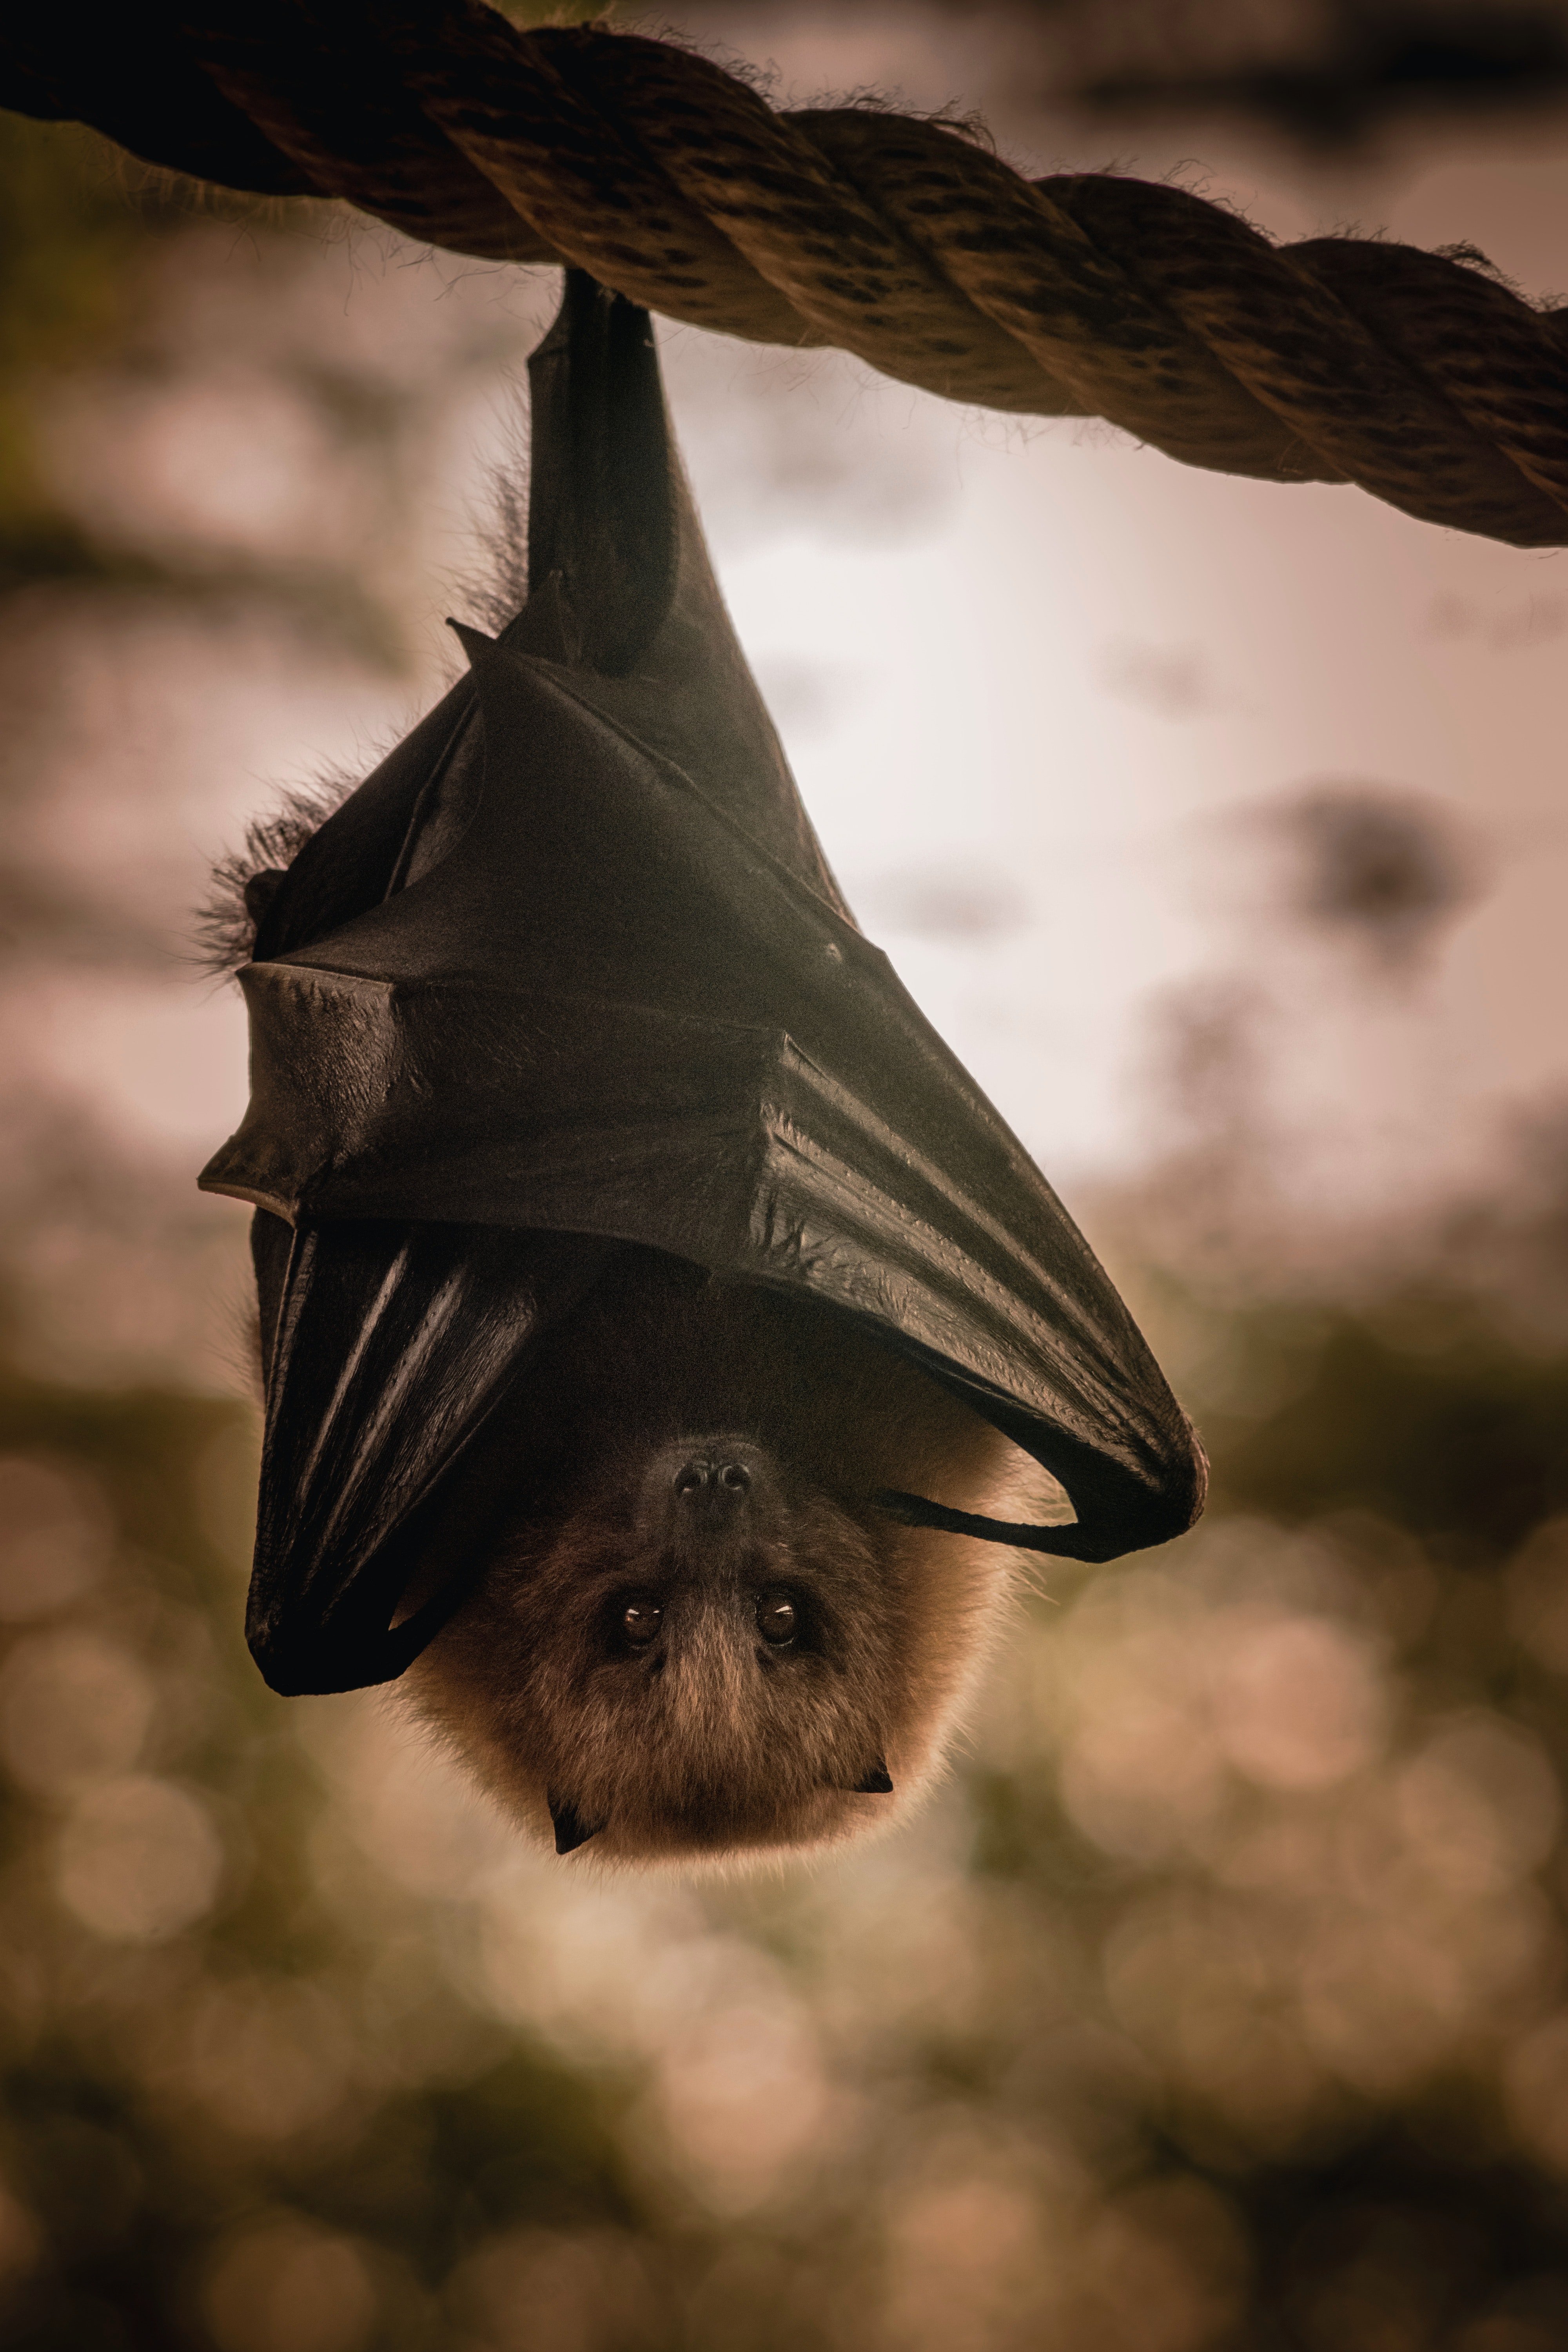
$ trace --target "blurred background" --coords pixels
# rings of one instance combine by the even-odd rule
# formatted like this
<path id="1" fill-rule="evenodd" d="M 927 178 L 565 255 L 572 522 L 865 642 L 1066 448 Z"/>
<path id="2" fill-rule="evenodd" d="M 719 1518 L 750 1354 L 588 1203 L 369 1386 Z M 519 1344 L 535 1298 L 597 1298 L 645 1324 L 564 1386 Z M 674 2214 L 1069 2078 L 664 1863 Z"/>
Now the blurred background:
<path id="1" fill-rule="evenodd" d="M 963 414 L 848 364 L 664 331 L 670 396 L 727 591 L 832 857 L 871 932 L 1032 1149 L 1124 1286 L 1215 1454 L 1215 1504 L 1183 1543 L 1019 1600 L 952 1781 L 918 1826 L 837 1861 L 727 1884 L 608 1878 L 525 1853 L 377 1696 L 284 1703 L 263 1689 L 240 1639 L 258 1432 L 245 1365 L 246 1215 L 192 1182 L 244 1103 L 244 1020 L 192 944 L 209 866 L 290 783 L 369 763 L 452 672 L 443 616 L 483 603 L 488 480 L 521 432 L 523 359 L 555 303 L 555 278 L 428 256 L 323 206 L 257 206 L 162 182 L 83 133 L 0 117 L 0 1058 L 9 1106 L 0 1159 L 0 2341 L 43 2352 L 1562 2352 L 1568 2328 L 1568 1024 L 1562 1019 L 1565 562 L 1433 531 L 1349 491 L 1193 474 L 1104 430 Z M 1568 288 L 1568 7 L 1555 0 L 1058 0 L 1011 6 L 678 5 L 680 33 L 763 70 L 781 102 L 861 92 L 982 110 L 1019 164 L 1173 173 L 1284 238 L 1342 227 L 1480 250 L 1534 299 Z"/>

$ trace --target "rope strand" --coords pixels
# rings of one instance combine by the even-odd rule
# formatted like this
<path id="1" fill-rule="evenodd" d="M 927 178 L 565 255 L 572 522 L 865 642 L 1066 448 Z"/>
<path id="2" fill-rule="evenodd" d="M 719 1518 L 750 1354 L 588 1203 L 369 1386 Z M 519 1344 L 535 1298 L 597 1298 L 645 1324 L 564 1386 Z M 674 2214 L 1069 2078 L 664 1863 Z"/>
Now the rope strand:
<path id="1" fill-rule="evenodd" d="M 63 12 L 28 11 L 0 46 L 0 102 L 37 116 L 89 121 L 149 160 L 240 188 L 307 191 L 344 201 L 414 238 L 495 262 L 571 262 L 663 315 L 753 341 L 844 348 L 894 380 L 1012 414 L 1103 418 L 1185 463 L 1279 481 L 1352 482 L 1415 518 L 1528 547 L 1568 544 L 1568 310 L 1539 311 L 1470 260 L 1337 236 L 1278 248 L 1231 212 L 1176 187 L 1104 173 L 1026 180 L 959 125 L 856 107 L 776 111 L 742 80 L 680 46 L 593 27 L 521 31 L 479 0 L 244 0 L 137 11 L 138 56 L 165 59 L 170 77 L 132 71 L 130 37 L 114 25 L 95 51 Z"/>

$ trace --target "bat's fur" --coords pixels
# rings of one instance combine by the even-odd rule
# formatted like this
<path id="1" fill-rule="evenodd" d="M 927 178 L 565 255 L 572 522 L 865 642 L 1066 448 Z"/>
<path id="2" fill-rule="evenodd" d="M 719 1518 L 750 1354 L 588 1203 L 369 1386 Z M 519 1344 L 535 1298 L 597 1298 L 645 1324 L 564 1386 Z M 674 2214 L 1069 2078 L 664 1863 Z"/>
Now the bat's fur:
<path id="1" fill-rule="evenodd" d="M 1015 1508 L 1022 1455 L 934 1381 L 845 1318 L 797 1297 L 716 1283 L 653 1253 L 633 1253 L 628 1273 L 566 1325 L 530 1380 L 540 1423 L 541 1454 L 471 1595 L 406 1676 L 410 1698 L 518 1821 L 549 1841 L 554 1816 L 605 1861 L 708 1860 L 838 1841 L 900 1814 L 930 1780 L 984 1654 L 1007 1584 L 1007 1559 L 994 1546 L 894 1523 L 869 1500 L 878 1487 L 915 1488 L 959 1509 Z M 750 1484 L 739 1494 L 675 1492 L 682 1471 L 736 1464 Z M 784 1594 L 796 1610 L 795 1638 L 775 1648 L 759 1632 L 758 1603 Z M 628 1601 L 662 1607 L 658 1636 L 635 1648 L 623 1629 Z M 893 1793 L 858 1792 L 885 1765 Z"/>
<path id="2" fill-rule="evenodd" d="M 363 780 L 356 772 L 326 771 L 311 783 L 284 789 L 271 811 L 248 824 L 241 847 L 223 854 L 214 864 L 207 898 L 195 910 L 194 927 L 198 964 L 216 977 L 235 972 L 251 958 L 259 914 L 270 884 L 274 884 L 328 818 Z"/>

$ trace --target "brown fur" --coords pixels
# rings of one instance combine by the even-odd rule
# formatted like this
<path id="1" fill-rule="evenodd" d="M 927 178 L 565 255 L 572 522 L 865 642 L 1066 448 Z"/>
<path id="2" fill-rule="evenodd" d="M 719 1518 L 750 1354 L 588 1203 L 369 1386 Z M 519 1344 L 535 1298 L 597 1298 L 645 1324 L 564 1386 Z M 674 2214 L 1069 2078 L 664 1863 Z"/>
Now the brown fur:
<path id="1" fill-rule="evenodd" d="M 564 1328 L 531 1375 L 528 1416 L 540 1449 L 523 1474 L 531 1493 L 493 1548 L 474 1592 L 406 1677 L 416 1704 L 524 1827 L 552 1840 L 552 1809 L 570 1808 L 596 1860 L 704 1860 L 835 1842 L 890 1820 L 928 1783 L 983 1654 L 1008 1577 L 1008 1554 L 992 1545 L 895 1524 L 869 1500 L 879 1486 L 917 1491 L 956 1508 L 1017 1514 L 1019 1476 L 1037 1489 L 1042 1475 L 991 1428 L 899 1355 L 811 1300 L 707 1282 L 697 1271 L 647 1253 Z M 744 1494 L 682 1503 L 673 1481 L 689 1463 L 739 1464 Z M 795 1639 L 775 1649 L 758 1632 L 758 1601 L 783 1592 L 797 1609 Z M 658 1603 L 664 1612 L 656 1640 L 634 1649 L 622 1625 L 627 1601 Z M 856 1793 L 857 1784 L 885 1762 L 893 1794 Z"/>

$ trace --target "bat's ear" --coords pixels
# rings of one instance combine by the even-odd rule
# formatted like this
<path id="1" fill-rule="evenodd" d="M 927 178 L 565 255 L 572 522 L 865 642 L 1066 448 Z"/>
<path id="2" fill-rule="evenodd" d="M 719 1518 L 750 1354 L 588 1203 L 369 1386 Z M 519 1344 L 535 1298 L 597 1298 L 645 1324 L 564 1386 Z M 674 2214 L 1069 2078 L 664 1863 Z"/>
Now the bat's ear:
<path id="1" fill-rule="evenodd" d="M 679 509 L 688 499 L 669 427 L 649 315 L 577 269 L 568 269 L 562 309 L 552 329 L 530 359 L 531 416 L 528 546 L 530 604 L 556 580 L 581 631 L 580 660 L 608 676 L 624 675 L 666 618 L 676 593 L 679 554 Z"/>
<path id="2" fill-rule="evenodd" d="M 558 1855 L 564 1855 L 578 1849 L 596 1836 L 605 1826 L 605 1822 L 584 1823 L 574 1805 L 567 1801 L 552 1798 L 548 1800 L 555 1838 L 555 1850 Z"/>

